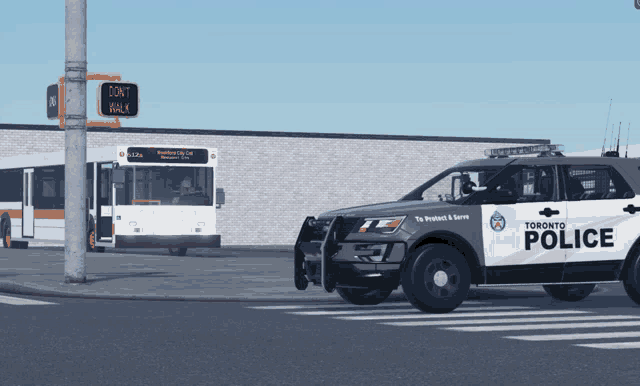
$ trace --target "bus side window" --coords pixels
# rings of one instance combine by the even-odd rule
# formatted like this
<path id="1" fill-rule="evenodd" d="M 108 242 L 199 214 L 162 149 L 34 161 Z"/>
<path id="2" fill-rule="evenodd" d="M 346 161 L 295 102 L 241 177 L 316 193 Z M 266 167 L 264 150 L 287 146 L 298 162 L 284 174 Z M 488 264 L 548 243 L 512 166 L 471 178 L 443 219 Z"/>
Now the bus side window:
<path id="1" fill-rule="evenodd" d="M 64 209 L 64 165 L 55 165 L 57 166 L 40 167 L 36 167 L 34 173 L 35 178 L 34 185 L 34 205 L 35 209 Z"/>
<path id="2" fill-rule="evenodd" d="M 112 205 L 111 196 L 111 190 L 112 186 L 111 175 L 112 170 L 109 168 L 104 168 L 100 170 L 101 185 L 100 200 L 102 205 Z"/>
<path id="3" fill-rule="evenodd" d="M 89 201 L 89 205 L 90 205 L 89 209 L 93 209 L 94 208 L 93 199 L 93 184 L 94 164 L 92 163 L 87 163 L 86 172 L 86 183 L 87 181 L 85 195 Z"/>
<path id="4" fill-rule="evenodd" d="M 16 202 L 22 200 L 22 169 L 18 170 L 14 170 L 4 171 L 0 172 L 0 202 Z"/>

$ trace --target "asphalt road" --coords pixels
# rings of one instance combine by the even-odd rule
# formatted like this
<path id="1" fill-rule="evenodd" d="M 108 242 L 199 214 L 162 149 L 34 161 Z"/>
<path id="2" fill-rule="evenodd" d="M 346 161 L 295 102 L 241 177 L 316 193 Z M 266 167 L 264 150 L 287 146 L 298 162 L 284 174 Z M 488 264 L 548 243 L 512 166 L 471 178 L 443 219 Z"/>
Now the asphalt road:
<path id="1" fill-rule="evenodd" d="M 97 384 L 155 385 L 160 384 L 270 385 L 459 384 L 491 385 L 534 384 L 637 384 L 640 374 L 639 349 L 620 346 L 577 346 L 581 344 L 605 344 L 640 341 L 640 310 L 626 296 L 619 285 L 609 285 L 580 303 L 555 302 L 541 293 L 498 289 L 476 289 L 459 310 L 447 315 L 419 314 L 405 302 L 386 302 L 379 306 L 363 307 L 323 302 L 308 305 L 297 303 L 84 300 L 46 297 L 31 297 L 3 294 L 0 298 L 0 384 Z M 16 298 L 55 303 L 18 305 Z M 389 325 L 408 322 L 421 325 Z M 592 333 L 616 335 L 585 336 Z"/>

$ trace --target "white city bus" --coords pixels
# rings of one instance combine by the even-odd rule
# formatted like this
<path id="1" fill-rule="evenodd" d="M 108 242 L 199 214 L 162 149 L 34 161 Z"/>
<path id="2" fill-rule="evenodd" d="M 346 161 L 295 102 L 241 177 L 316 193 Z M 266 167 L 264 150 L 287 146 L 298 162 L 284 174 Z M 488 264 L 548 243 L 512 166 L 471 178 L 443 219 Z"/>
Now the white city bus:
<path id="1" fill-rule="evenodd" d="M 216 192 L 217 149 L 198 147 L 156 146 L 113 146 L 101 148 L 88 148 L 86 169 L 87 187 L 87 250 L 103 252 L 105 247 L 126 248 L 168 248 L 172 255 L 184 255 L 189 247 L 220 247 L 220 235 L 216 234 L 216 204 L 224 204 L 224 192 Z M 63 151 L 55 153 L 43 153 L 0 158 L 0 228 L 4 248 L 28 248 L 28 242 L 64 243 L 65 237 L 64 209 L 65 199 L 64 163 L 65 155 Z"/>

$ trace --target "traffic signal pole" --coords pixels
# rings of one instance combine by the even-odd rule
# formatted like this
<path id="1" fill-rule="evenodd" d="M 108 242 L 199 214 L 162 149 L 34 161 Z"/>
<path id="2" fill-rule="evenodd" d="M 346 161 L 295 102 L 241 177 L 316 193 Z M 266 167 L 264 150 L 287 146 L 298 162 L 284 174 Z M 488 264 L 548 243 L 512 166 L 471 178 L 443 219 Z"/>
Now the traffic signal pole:
<path id="1" fill-rule="evenodd" d="M 87 98 L 86 90 L 87 76 L 87 41 L 86 37 L 87 25 L 87 7 L 86 0 L 65 0 L 65 65 L 64 92 L 65 166 L 65 283 L 86 283 L 86 266 L 85 261 L 87 229 L 85 218 L 86 214 L 86 176 Z"/>

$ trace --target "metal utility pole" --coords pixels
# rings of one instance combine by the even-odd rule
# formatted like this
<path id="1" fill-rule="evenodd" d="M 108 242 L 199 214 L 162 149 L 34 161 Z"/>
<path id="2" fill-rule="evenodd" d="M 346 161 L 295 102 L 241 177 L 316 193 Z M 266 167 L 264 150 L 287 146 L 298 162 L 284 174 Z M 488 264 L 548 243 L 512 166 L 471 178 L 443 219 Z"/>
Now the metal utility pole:
<path id="1" fill-rule="evenodd" d="M 86 269 L 85 260 L 87 232 L 85 218 L 86 204 L 85 200 L 86 172 L 86 135 L 87 111 L 86 107 L 87 49 L 86 33 L 87 29 L 87 7 L 86 0 L 65 0 L 65 102 L 66 106 L 65 119 L 65 269 L 65 283 L 86 283 Z"/>

